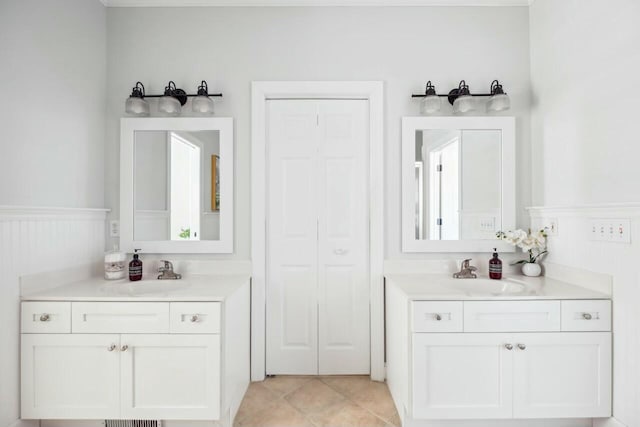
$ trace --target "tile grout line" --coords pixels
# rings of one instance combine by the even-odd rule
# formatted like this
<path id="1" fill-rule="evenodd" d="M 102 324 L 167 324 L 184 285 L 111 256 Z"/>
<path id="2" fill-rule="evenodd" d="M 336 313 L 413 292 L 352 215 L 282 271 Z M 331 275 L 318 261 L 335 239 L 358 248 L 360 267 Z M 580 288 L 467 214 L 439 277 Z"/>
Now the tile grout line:
<path id="1" fill-rule="evenodd" d="M 330 388 L 338 393 L 342 396 L 348 401 L 352 403 L 366 412 L 378 419 L 382 421 L 386 424 L 391 426 L 395 426 L 391 420 L 388 420 L 377 414 L 373 412 L 367 408 L 361 405 L 348 396 L 343 392 L 339 390 L 327 383 L 322 379 L 319 380 Z M 386 386 L 386 381 L 381 383 Z"/>

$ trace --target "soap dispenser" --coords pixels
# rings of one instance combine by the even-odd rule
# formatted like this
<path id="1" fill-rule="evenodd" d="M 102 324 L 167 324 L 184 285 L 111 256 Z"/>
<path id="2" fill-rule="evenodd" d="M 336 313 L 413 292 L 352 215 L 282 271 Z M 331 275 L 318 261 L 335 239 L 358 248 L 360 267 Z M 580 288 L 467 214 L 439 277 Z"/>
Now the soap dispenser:
<path id="1" fill-rule="evenodd" d="M 494 248 L 493 258 L 489 262 L 489 275 L 490 279 L 500 280 L 502 277 L 502 261 L 498 257 L 497 248 Z"/>
<path id="2" fill-rule="evenodd" d="M 142 279 L 143 268 L 143 264 L 139 257 L 137 252 L 141 249 L 134 249 L 133 260 L 129 264 L 129 281 L 138 281 Z"/>

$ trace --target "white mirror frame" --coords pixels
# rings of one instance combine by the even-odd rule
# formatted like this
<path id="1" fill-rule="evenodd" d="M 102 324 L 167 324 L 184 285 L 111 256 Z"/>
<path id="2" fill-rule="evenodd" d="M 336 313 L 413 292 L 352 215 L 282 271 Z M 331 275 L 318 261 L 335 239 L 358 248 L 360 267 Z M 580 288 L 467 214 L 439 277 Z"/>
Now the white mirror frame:
<path id="1" fill-rule="evenodd" d="M 234 179 L 233 119 L 218 117 L 213 118 L 187 117 L 160 117 L 156 118 L 121 118 L 120 168 L 120 242 L 121 250 L 128 252 L 138 249 L 145 253 L 233 253 Z M 220 170 L 220 198 L 223 202 L 220 211 L 220 240 L 184 241 L 135 241 L 134 236 L 134 139 L 135 131 L 207 131 L 205 130 L 220 131 L 220 157 L 225 164 Z"/>
<path id="2" fill-rule="evenodd" d="M 515 230 L 516 216 L 515 177 L 515 117 L 425 117 L 402 117 L 402 252 L 492 252 L 494 247 L 503 252 L 515 252 L 515 247 L 505 242 L 494 240 L 419 240 L 415 238 L 414 222 L 415 206 L 415 136 L 417 130 L 435 130 L 439 129 L 454 130 L 502 130 L 501 156 L 502 178 L 502 230 Z"/>

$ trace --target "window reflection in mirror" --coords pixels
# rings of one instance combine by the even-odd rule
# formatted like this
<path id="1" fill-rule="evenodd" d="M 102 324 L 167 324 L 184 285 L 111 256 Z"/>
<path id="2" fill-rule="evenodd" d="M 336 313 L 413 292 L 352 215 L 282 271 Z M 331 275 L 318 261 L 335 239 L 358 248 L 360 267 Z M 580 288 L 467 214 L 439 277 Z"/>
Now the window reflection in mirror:
<path id="1" fill-rule="evenodd" d="M 415 142 L 415 238 L 421 240 L 452 240 L 495 239 L 495 231 L 501 230 L 501 190 L 501 130 L 459 130 L 431 129 L 416 131 Z"/>
<path id="2" fill-rule="evenodd" d="M 220 199 L 219 194 L 219 178 L 220 156 L 219 131 L 152 131 L 136 131 L 134 139 L 134 203 L 135 207 L 134 226 L 134 241 L 158 241 L 219 240 L 220 231 L 219 220 Z"/>

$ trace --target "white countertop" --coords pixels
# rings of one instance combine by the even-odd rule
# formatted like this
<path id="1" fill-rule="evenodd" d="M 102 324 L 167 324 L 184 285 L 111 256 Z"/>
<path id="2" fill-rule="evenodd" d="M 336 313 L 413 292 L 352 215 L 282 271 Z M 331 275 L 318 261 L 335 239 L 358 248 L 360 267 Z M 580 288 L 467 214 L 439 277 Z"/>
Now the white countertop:
<path id="1" fill-rule="evenodd" d="M 387 285 L 397 286 L 410 300 L 511 300 L 562 299 L 611 299 L 609 295 L 558 280 L 545 277 L 531 277 L 519 276 L 505 277 L 501 280 L 491 280 L 485 277 L 480 277 L 476 279 L 453 279 L 451 275 L 437 274 L 389 274 L 385 276 Z"/>
<path id="2" fill-rule="evenodd" d="M 96 277 L 76 281 L 49 289 L 36 291 L 22 295 L 22 301 L 166 301 L 223 301 L 240 287 L 248 282 L 250 278 L 247 274 L 233 274 L 231 275 L 190 275 L 178 280 L 157 280 L 155 276 L 151 277 L 144 277 L 142 281 L 131 282 L 127 279 L 111 281 Z"/>

